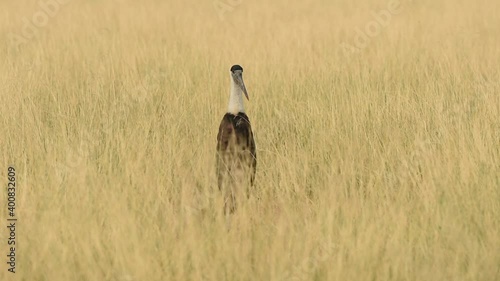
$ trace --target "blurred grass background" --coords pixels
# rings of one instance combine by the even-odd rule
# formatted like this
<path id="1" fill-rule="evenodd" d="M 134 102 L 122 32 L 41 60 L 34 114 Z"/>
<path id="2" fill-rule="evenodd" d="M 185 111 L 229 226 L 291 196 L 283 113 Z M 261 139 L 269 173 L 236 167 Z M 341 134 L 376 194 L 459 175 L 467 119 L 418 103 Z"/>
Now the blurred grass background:
<path id="1" fill-rule="evenodd" d="M 400 1 L 400 11 L 356 52 L 347 54 L 342 44 L 354 46 L 358 33 L 377 20 L 373 14 L 388 10 L 389 0 L 275 1 L 128 1 L 69 0 L 47 17 L 46 24 L 35 26 L 33 39 L 23 35 L 27 21 L 44 12 L 38 1 L 0 1 L 0 94 L 3 101 L 0 126 L 1 160 L 6 182 L 8 164 L 18 170 L 18 266 L 16 275 L 7 272 L 5 262 L 0 272 L 0 280 L 446 280 L 500 280 L 500 50 L 500 2 L 492 0 Z M 251 100 L 245 104 L 254 130 L 258 151 L 257 182 L 253 195 L 234 216 L 228 232 L 215 179 L 215 148 L 218 125 L 226 109 L 229 92 L 229 67 L 241 63 Z M 2 242 L 1 253 L 7 255 L 7 242 Z M 7 229 L 0 231 L 1 242 L 8 234 Z M 7 203 L 6 192 L 1 192 L 0 201 Z M 6 219 L 6 206 L 0 213 Z"/>

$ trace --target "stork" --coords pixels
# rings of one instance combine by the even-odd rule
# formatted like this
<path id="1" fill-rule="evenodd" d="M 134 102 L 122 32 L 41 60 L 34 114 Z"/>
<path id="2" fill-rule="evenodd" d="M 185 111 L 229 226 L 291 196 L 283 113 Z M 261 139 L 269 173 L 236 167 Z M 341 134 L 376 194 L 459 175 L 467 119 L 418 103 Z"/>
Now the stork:
<path id="1" fill-rule="evenodd" d="M 231 82 L 229 101 L 227 112 L 221 120 L 217 137 L 217 153 L 216 166 L 219 190 L 223 191 L 224 197 L 224 211 L 226 214 L 235 212 L 237 201 L 241 199 L 242 195 L 249 192 L 248 188 L 254 184 L 256 168 L 256 149 L 249 118 L 245 113 L 243 101 L 243 95 L 249 100 L 248 93 L 242 78 L 243 68 L 239 65 L 233 65 L 230 70 L 230 84 Z"/>

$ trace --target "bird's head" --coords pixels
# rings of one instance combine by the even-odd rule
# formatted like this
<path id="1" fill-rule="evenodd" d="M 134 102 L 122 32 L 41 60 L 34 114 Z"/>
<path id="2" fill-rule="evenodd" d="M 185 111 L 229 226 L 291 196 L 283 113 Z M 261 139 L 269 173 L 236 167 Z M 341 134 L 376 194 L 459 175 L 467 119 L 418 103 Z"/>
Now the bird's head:
<path id="1" fill-rule="evenodd" d="M 230 70 L 231 77 L 235 85 L 243 92 L 247 99 L 248 101 L 249 99 L 249 97 L 242 77 L 243 69 L 240 65 L 233 65 Z"/>

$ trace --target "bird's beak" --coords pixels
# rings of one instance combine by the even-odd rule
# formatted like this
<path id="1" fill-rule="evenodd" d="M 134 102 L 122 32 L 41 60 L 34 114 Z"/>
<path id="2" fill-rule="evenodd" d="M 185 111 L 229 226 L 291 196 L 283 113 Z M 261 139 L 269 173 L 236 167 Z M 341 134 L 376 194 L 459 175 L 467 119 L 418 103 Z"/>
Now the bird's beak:
<path id="1" fill-rule="evenodd" d="M 245 85 L 243 81 L 242 74 L 240 73 L 235 76 L 235 81 L 237 85 L 238 85 L 245 95 L 247 99 L 248 101 L 249 99 L 248 93 L 245 86 Z"/>

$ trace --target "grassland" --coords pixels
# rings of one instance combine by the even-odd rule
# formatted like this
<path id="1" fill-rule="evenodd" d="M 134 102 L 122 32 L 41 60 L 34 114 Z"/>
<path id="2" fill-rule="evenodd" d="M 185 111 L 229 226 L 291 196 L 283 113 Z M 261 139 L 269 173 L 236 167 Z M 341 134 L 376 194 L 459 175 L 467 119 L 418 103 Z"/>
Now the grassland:
<path id="1" fill-rule="evenodd" d="M 17 211 L 17 274 L 7 273 L 6 191 L 1 191 L 0 280 L 112 280 L 123 281 L 148 280 L 500 280 L 500 1 L 491 0 L 400 1 L 399 11 L 377 26 L 375 13 L 388 10 L 389 1 L 306 0 L 296 4 L 283 0 L 230 1 L 216 7 L 212 1 L 177 0 L 167 1 L 113 1 L 69 0 L 43 22 L 40 4 L 26 0 L 0 2 L 0 93 L 2 101 L 0 128 L 2 186 L 7 183 L 6 169 L 11 164 L 18 170 Z M 226 108 L 229 91 L 229 67 L 241 63 L 251 100 L 245 104 L 253 126 L 258 150 L 258 171 L 252 196 L 234 215 L 228 232 L 214 173 L 217 128 Z M 376 26 L 360 47 L 355 42 L 369 24 Z M 25 27 L 36 15 L 41 17 L 33 30 Z M 346 52 L 346 45 L 357 47 Z"/>

